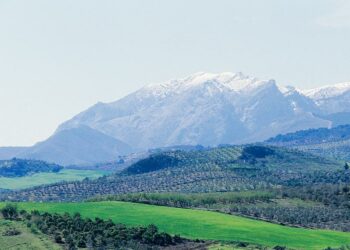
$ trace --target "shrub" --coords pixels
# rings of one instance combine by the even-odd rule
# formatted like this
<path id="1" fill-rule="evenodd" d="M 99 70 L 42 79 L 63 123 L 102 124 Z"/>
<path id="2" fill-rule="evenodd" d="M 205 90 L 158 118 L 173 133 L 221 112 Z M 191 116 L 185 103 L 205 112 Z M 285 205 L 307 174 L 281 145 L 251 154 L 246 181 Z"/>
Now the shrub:
<path id="1" fill-rule="evenodd" d="M 20 231 L 14 228 L 10 228 L 8 229 L 1 235 L 6 236 L 13 236 L 20 235 L 21 233 Z"/>

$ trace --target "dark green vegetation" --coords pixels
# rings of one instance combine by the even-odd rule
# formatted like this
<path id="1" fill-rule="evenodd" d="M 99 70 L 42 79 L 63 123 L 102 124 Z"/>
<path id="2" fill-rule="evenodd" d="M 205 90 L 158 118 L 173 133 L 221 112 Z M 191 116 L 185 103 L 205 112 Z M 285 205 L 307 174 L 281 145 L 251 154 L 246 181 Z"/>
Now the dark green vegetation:
<path id="1" fill-rule="evenodd" d="M 350 172 L 344 171 L 343 165 L 335 161 L 312 155 L 292 149 L 285 149 L 277 147 L 251 146 L 229 146 L 212 149 L 186 152 L 182 151 L 163 152 L 154 154 L 147 158 L 136 163 L 121 173 L 112 175 L 94 180 L 86 180 L 79 182 L 60 183 L 12 192 L 8 194 L 0 194 L 0 198 L 4 200 L 21 201 L 80 201 L 98 195 L 118 194 L 142 192 L 182 192 L 187 193 L 241 191 L 246 190 L 253 190 L 269 188 L 277 188 L 281 186 L 297 186 L 314 183 L 330 183 L 349 182 Z"/>
<path id="2" fill-rule="evenodd" d="M 266 141 L 268 144 L 286 147 L 291 147 L 308 152 L 322 156 L 338 159 L 346 160 L 350 161 L 350 125 L 344 125 L 329 129 L 324 128 L 305 130 L 287 134 L 285 135 L 279 135 Z"/>
<path id="3" fill-rule="evenodd" d="M 29 228 L 40 230 L 44 234 L 49 235 L 58 244 L 62 244 L 66 248 L 71 250 L 80 248 L 107 249 L 118 249 L 122 248 L 141 249 L 153 249 L 153 246 L 167 246 L 180 244 L 186 241 L 177 235 L 173 237 L 168 234 L 163 232 L 159 232 L 157 227 L 153 225 L 145 227 L 127 227 L 122 224 L 116 224 L 109 220 L 82 218 L 78 212 L 72 216 L 67 213 L 61 214 L 50 214 L 46 212 L 42 213 L 36 210 L 29 213 L 24 210 L 18 211 L 16 206 L 8 204 L 0 210 L 5 220 L 11 220 L 24 221 Z M 9 229 L 5 232 L 7 236 L 19 235 L 20 231 L 13 229 Z"/>
<path id="4" fill-rule="evenodd" d="M 188 209 L 184 209 L 123 202 L 87 202 L 83 203 L 18 203 L 18 210 L 23 209 L 27 211 L 39 210 L 40 213 L 47 212 L 51 214 L 58 213 L 63 216 L 67 212 L 74 216 L 76 212 L 80 213 L 82 218 L 88 218 L 93 219 L 96 217 L 106 220 L 110 219 L 115 223 L 121 223 L 131 227 L 139 228 L 140 225 L 148 225 L 153 224 L 157 226 L 161 232 L 166 232 L 172 235 L 178 234 L 189 239 L 195 239 L 231 241 L 253 244 L 257 244 L 270 247 L 281 246 L 285 246 L 294 249 L 323 249 L 329 246 L 336 247 L 350 243 L 350 234 L 348 233 L 324 230 L 314 230 L 288 227 L 237 216 L 214 212 Z M 188 249 L 186 246 L 179 249 Z M 0 207 L 6 205 L 0 203 Z"/>
<path id="5" fill-rule="evenodd" d="M 1 160 L 0 163 L 0 176 L 5 177 L 20 177 L 42 172 L 55 172 L 53 173 L 59 172 L 62 168 L 62 167 L 56 164 L 51 164 L 43 161 L 33 160 L 27 160 L 14 158 L 11 160 Z"/>
<path id="6" fill-rule="evenodd" d="M 89 202 L 110 201 L 121 201 L 128 202 L 149 204 L 161 206 L 168 206 L 182 208 L 202 208 L 215 210 L 226 205 L 230 205 L 238 203 L 246 203 L 267 202 L 276 197 L 276 195 L 270 192 L 256 191 L 244 191 L 240 192 L 209 193 L 139 193 L 123 194 L 117 195 L 99 196 L 88 200 Z"/>

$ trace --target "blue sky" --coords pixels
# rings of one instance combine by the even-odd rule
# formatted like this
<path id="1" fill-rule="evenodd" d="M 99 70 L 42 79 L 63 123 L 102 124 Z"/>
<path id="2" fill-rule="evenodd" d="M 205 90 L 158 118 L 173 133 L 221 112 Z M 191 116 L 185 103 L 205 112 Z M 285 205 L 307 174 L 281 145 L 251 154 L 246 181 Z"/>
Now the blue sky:
<path id="1" fill-rule="evenodd" d="M 275 78 L 279 84 L 294 85 L 301 88 L 308 88 L 350 80 L 350 1 L 332 0 L 254 0 L 209 0 L 138 0 L 117 1 L 65 0 L 56 1 L 38 0 L 0 0 L 0 146 L 11 145 L 30 145 L 49 136 L 61 122 L 99 101 L 107 102 L 115 100 L 147 84 L 185 76 L 200 71 L 217 72 L 230 71 L 243 73 L 261 78 Z"/>

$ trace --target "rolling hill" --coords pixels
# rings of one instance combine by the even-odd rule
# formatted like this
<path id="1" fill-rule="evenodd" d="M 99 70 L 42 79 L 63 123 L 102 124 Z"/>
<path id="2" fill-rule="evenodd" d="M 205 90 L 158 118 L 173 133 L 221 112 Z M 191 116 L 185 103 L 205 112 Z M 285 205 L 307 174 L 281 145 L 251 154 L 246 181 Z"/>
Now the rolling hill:
<path id="1" fill-rule="evenodd" d="M 285 149 L 276 147 L 253 145 L 247 146 L 228 146 L 195 151 L 175 151 L 155 153 L 146 158 L 135 163 L 120 173 L 100 178 L 96 180 L 86 180 L 81 182 L 61 183 L 18 191 L 0 195 L 1 199 L 20 201 L 80 201 L 98 195 L 141 192 L 217 192 L 247 190 L 274 187 L 282 185 L 301 185 L 312 182 L 321 183 L 346 181 L 349 176 L 341 172 L 343 165 L 335 161 L 292 149 Z"/>

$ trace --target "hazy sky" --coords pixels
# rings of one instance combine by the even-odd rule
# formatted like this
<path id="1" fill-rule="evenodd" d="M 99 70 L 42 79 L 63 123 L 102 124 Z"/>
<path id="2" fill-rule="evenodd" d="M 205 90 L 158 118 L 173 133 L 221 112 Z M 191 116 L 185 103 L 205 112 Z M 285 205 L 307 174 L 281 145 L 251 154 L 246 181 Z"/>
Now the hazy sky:
<path id="1" fill-rule="evenodd" d="M 40 0 L 0 0 L 0 146 L 11 145 L 30 145 L 49 136 L 60 123 L 99 101 L 107 102 L 115 100 L 147 84 L 185 76 L 200 71 L 217 72 L 230 71 L 243 73 L 261 78 L 274 78 L 280 83 L 306 88 L 350 80 L 350 1 L 324 0 L 278 0 L 272 1 L 200 0 L 127 0 L 123 1 L 111 0 L 60 0 L 54 1 Z"/>

